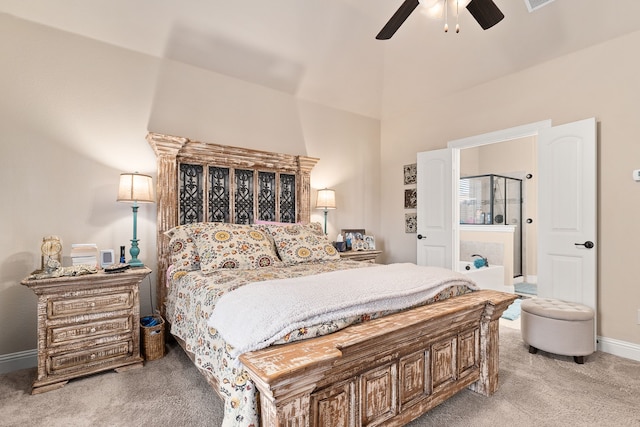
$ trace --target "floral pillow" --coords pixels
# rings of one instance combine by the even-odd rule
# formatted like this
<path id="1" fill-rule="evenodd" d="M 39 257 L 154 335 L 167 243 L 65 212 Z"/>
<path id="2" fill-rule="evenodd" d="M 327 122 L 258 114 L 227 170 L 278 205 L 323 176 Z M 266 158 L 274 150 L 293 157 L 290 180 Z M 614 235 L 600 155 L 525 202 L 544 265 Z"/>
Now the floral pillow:
<path id="1" fill-rule="evenodd" d="M 170 238 L 169 248 L 170 252 L 170 261 L 173 266 L 174 271 L 191 271 L 200 269 L 200 260 L 197 248 L 194 240 L 189 231 L 193 224 L 188 224 L 175 227 L 163 233 Z"/>
<path id="2" fill-rule="evenodd" d="M 282 265 L 269 238 L 260 230 L 247 225 L 220 223 L 202 223 L 190 228 L 190 233 L 195 242 L 199 256 L 201 272 L 207 274 L 221 268 L 253 269 L 265 267 Z"/>
<path id="3" fill-rule="evenodd" d="M 275 225 L 255 225 L 254 227 L 269 233 L 275 242 L 276 249 L 281 260 L 287 265 L 291 265 L 305 262 L 335 260 L 340 259 L 339 254 L 325 235 L 322 230 L 322 226 L 318 223 L 306 224 L 308 225 L 297 224 L 283 225 L 279 226 Z"/>

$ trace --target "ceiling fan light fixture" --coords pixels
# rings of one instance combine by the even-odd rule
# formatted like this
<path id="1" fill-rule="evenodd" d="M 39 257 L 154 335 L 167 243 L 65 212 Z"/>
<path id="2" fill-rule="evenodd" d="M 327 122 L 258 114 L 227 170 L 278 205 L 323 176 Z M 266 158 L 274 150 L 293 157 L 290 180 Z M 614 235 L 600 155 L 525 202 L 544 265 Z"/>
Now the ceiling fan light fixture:
<path id="1" fill-rule="evenodd" d="M 492 0 L 471 0 L 466 7 L 467 9 L 484 30 L 491 28 L 503 19 L 504 15 Z"/>
<path id="2" fill-rule="evenodd" d="M 459 11 L 460 5 L 465 5 L 474 18 L 481 26 L 485 30 L 500 22 L 505 17 L 492 0 L 455 0 L 456 24 L 456 33 L 459 33 L 460 27 L 458 23 Z M 375 37 L 379 40 L 389 40 L 416 8 L 422 4 L 426 6 L 441 4 L 444 11 L 445 19 L 445 32 L 448 32 L 447 13 L 447 0 L 436 0 L 436 4 L 431 0 L 404 0 L 401 5 L 387 22 L 382 29 Z"/>
<path id="3" fill-rule="evenodd" d="M 448 1 L 442 0 L 418 0 L 420 4 L 420 13 L 432 19 L 438 20 L 443 19 L 445 11 L 445 4 Z M 456 10 L 456 14 L 460 8 L 466 7 L 470 0 L 458 0 L 451 5 L 451 8 Z"/>

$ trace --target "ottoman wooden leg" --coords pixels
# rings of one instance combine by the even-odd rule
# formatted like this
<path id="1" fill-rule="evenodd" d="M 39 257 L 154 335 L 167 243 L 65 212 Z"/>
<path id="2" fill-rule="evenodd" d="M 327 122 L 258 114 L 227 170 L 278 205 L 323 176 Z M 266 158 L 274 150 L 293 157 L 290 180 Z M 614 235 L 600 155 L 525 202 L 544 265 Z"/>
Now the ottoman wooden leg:
<path id="1" fill-rule="evenodd" d="M 584 356 L 574 356 L 574 359 L 575 363 L 580 364 L 584 364 Z"/>
<path id="2" fill-rule="evenodd" d="M 529 348 L 529 353 L 532 354 L 536 354 L 538 350 L 536 347 L 530 345 Z"/>

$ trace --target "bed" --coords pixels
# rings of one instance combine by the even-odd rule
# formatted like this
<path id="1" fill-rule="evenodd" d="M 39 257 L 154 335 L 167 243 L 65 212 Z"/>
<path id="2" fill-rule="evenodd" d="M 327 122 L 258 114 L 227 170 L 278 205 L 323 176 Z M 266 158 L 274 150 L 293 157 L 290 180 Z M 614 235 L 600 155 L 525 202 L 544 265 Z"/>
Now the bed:
<path id="1" fill-rule="evenodd" d="M 260 322 L 270 328 L 254 327 L 262 334 L 280 321 L 260 320 L 256 313 L 262 305 L 285 305 L 286 300 L 298 301 L 296 280 L 319 281 L 359 294 L 358 287 L 379 286 L 380 296 L 386 292 L 384 275 L 413 270 L 414 265 L 382 266 L 340 259 L 318 226 L 310 223 L 310 171 L 319 159 L 211 144 L 180 137 L 151 133 L 146 136 L 157 156 L 158 236 L 158 266 L 156 292 L 159 310 L 170 325 L 170 331 L 225 403 L 225 425 L 306 426 L 404 425 L 465 388 L 491 396 L 498 388 L 498 318 L 513 300 L 514 295 L 488 290 L 477 291 L 453 272 L 435 271 L 435 276 L 446 282 L 426 291 L 405 310 L 399 305 L 381 306 L 394 298 L 378 299 L 361 311 L 342 311 L 332 320 L 322 317 L 296 324 L 296 330 L 273 329 L 279 333 L 244 344 L 236 340 L 235 327 Z M 291 233 L 313 242 L 310 250 L 298 251 Z M 242 257 L 237 254 L 238 245 L 226 245 L 227 239 L 240 243 L 252 240 Z M 419 270 L 405 280 L 413 285 L 414 277 L 425 275 Z M 267 303 L 269 296 L 280 298 Z M 289 289 L 283 292 L 266 289 Z"/>

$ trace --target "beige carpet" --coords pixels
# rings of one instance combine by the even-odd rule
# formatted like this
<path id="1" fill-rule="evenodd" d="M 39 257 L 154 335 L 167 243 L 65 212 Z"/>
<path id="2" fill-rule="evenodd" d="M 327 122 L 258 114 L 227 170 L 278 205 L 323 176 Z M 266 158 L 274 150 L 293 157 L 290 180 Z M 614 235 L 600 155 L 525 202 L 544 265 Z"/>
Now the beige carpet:
<path id="1" fill-rule="evenodd" d="M 598 352 L 587 358 L 585 365 L 576 365 L 570 357 L 556 356 L 542 352 L 531 356 L 521 340 L 519 330 L 501 326 L 500 389 L 494 396 L 488 398 L 466 390 L 412 423 L 411 427 L 424 426 L 468 427 L 497 426 L 640 426 L 640 363 Z M 72 381 L 61 389 L 33 396 L 29 394 L 36 369 L 22 370 L 0 376 L 0 426 L 7 426 L 217 426 L 221 424 L 222 403 L 179 348 L 171 345 L 165 358 L 147 363 L 144 368 L 120 373 L 110 372 Z"/>

